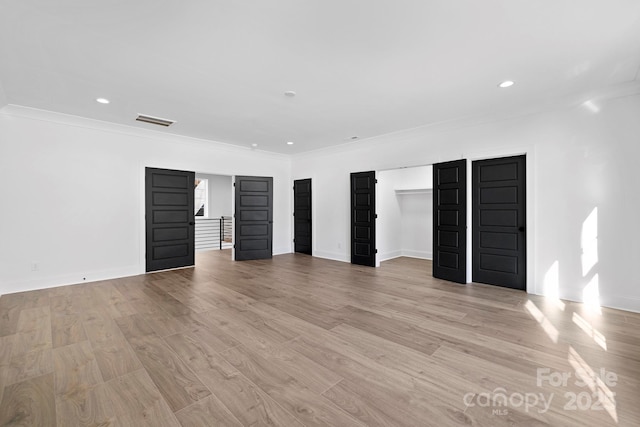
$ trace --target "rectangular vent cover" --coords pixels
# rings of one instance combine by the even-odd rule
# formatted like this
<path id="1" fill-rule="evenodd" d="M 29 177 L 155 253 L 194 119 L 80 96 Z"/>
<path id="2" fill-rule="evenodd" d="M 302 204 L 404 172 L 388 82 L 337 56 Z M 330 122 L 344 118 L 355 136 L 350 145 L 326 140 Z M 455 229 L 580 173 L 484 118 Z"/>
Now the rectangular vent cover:
<path id="1" fill-rule="evenodd" d="M 140 121 L 143 122 L 157 125 L 167 127 L 175 123 L 175 121 L 146 115 L 140 114 L 136 117 L 136 121 Z"/>

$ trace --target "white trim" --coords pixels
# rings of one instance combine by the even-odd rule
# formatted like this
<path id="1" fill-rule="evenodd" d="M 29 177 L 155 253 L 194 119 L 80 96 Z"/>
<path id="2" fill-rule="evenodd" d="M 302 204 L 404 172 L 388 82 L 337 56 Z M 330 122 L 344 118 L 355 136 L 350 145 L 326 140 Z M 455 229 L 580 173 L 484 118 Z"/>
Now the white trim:
<path id="1" fill-rule="evenodd" d="M 433 189 L 431 188 L 421 188 L 419 189 L 396 189 L 394 190 L 397 196 L 398 195 L 405 195 L 424 194 L 429 194 L 433 193 Z"/>
<path id="2" fill-rule="evenodd" d="M 432 252 L 424 251 L 420 251 L 402 250 L 401 252 L 401 256 L 404 257 L 416 258 L 417 259 L 432 260 L 433 256 Z"/>
<path id="3" fill-rule="evenodd" d="M 0 110 L 0 114 L 10 117 L 14 117 L 51 123 L 123 135 L 132 136 L 149 139 L 156 141 L 160 140 L 171 143 L 178 144 L 183 147 L 187 144 L 201 148 L 206 148 L 218 152 L 223 151 L 231 153 L 245 153 L 249 152 L 267 157 L 276 157 L 282 159 L 290 159 L 291 155 L 255 149 L 220 141 L 210 140 L 171 133 L 165 131 L 142 128 L 68 114 L 61 113 L 13 104 L 9 104 Z"/>
<path id="4" fill-rule="evenodd" d="M 322 251 L 318 251 L 312 256 L 316 257 L 330 260 L 343 262 L 350 263 L 351 261 L 349 256 L 344 254 L 345 253 L 337 252 Z"/>
<path id="5" fill-rule="evenodd" d="M 69 274 L 26 280 L 21 280 L 4 282 L 0 290 L 2 295 L 12 293 L 50 288 L 62 286 L 82 284 L 100 281 L 140 275 L 145 274 L 144 268 L 142 272 L 139 266 L 130 266 L 128 267 L 106 270 L 99 270 Z"/>
<path id="6" fill-rule="evenodd" d="M 393 251 L 380 254 L 380 252 L 377 256 L 377 258 L 378 262 L 382 262 L 397 258 L 403 256 L 403 252 L 400 250 L 396 250 L 398 251 Z"/>

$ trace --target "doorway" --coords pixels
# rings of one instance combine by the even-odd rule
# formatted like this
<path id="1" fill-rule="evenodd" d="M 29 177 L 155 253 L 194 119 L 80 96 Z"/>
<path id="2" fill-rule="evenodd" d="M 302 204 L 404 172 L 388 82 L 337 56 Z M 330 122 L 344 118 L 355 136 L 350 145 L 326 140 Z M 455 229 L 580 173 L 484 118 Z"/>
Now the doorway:
<path id="1" fill-rule="evenodd" d="M 229 176 L 199 174 L 196 180 L 196 172 L 145 167 L 145 254 L 146 272 L 194 266 L 196 245 L 196 219 L 203 220 L 213 212 L 211 206 L 205 206 L 204 200 L 209 196 L 210 179 L 214 177 L 223 178 L 231 183 L 233 178 Z M 232 189 L 228 194 L 232 194 L 235 200 L 235 209 L 233 217 L 225 215 L 225 225 L 221 225 L 216 239 L 221 239 L 223 231 L 226 237 L 215 244 L 221 249 L 233 248 L 231 259 L 240 260 L 272 258 L 273 222 L 273 178 L 267 177 L 235 176 L 235 193 Z M 233 244 L 228 240 L 233 235 Z"/>
<path id="2" fill-rule="evenodd" d="M 273 177 L 236 176 L 235 183 L 235 228 L 234 259 L 238 261 L 246 260 L 267 259 L 272 257 L 273 225 Z"/>
<path id="3" fill-rule="evenodd" d="M 232 222 L 233 206 L 233 177 L 228 175 L 207 174 L 196 172 L 195 177 L 195 248 L 196 252 L 215 250 L 231 249 L 233 244 Z"/>
<path id="4" fill-rule="evenodd" d="M 526 155 L 476 161 L 472 161 L 472 271 L 473 281 L 521 290 L 526 290 Z"/>
<path id="5" fill-rule="evenodd" d="M 350 177 L 351 181 L 351 203 L 350 207 L 351 213 L 351 263 L 361 265 L 375 267 L 376 265 L 376 190 L 376 175 L 375 171 L 351 173 Z"/>
<path id="6" fill-rule="evenodd" d="M 311 179 L 294 180 L 294 252 L 312 255 L 312 206 Z"/>
<path id="7" fill-rule="evenodd" d="M 194 184 L 195 172 L 149 168 L 145 168 L 145 198 L 146 268 L 148 272 L 194 265 Z"/>
<path id="8" fill-rule="evenodd" d="M 433 220 L 433 277 L 463 284 L 467 284 L 467 179 L 467 159 L 462 159 L 433 165 L 433 183 L 434 189 Z"/>
<path id="9" fill-rule="evenodd" d="M 432 182 L 432 166 L 428 165 L 377 171 L 378 184 L 376 191 L 376 211 L 378 215 L 377 236 L 378 262 L 382 262 L 399 257 L 408 257 L 428 260 L 432 260 L 433 187 Z"/>

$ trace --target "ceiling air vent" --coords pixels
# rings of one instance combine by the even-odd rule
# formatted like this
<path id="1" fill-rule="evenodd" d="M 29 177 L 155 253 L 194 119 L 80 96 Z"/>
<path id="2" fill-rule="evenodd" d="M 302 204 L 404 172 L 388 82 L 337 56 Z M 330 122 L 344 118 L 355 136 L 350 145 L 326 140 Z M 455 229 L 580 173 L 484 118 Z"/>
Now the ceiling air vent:
<path id="1" fill-rule="evenodd" d="M 156 117 L 140 114 L 136 117 L 136 121 L 139 121 L 157 125 L 167 127 L 175 123 L 175 121 L 173 120 L 164 119 Z"/>

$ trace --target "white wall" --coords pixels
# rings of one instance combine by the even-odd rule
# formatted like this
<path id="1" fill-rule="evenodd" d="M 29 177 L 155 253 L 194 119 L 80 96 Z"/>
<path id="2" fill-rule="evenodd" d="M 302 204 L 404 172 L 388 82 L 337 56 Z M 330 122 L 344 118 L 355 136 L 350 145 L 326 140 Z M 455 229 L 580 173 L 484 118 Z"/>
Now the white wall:
<path id="1" fill-rule="evenodd" d="M 1 81 L 0 83 L 0 109 L 7 105 L 8 103 Z"/>
<path id="2" fill-rule="evenodd" d="M 398 169 L 394 169 L 393 171 L 397 171 L 398 182 L 396 184 L 396 189 L 410 190 L 413 189 L 433 189 L 432 165 L 425 165 L 425 166 L 421 166 Z"/>
<path id="3" fill-rule="evenodd" d="M 144 166 L 153 166 L 228 175 L 241 174 L 274 176 L 274 253 L 291 252 L 291 179 L 313 178 L 314 255 L 349 261 L 349 172 L 379 170 L 428 164 L 460 158 L 477 159 L 527 153 L 527 181 L 528 291 L 582 301 L 587 290 L 598 289 L 601 305 L 640 311 L 640 288 L 634 267 L 640 257 L 640 229 L 636 222 L 640 204 L 636 166 L 640 153 L 640 95 L 593 102 L 597 108 L 578 107 L 488 123 L 415 129 L 290 158 L 213 143 L 10 106 L 0 111 L 0 293 L 142 273 L 144 269 Z M 39 199 L 34 202 L 32 192 L 23 189 L 30 182 L 39 185 Z M 90 177 L 92 192 L 83 177 Z M 595 255 L 595 263 L 586 262 Z M 31 271 L 34 262 L 39 270 Z"/>
<path id="4" fill-rule="evenodd" d="M 432 195 L 430 191 L 424 191 L 432 189 L 432 166 L 427 166 L 387 170 L 377 172 L 378 185 L 376 189 L 377 234 L 378 262 L 401 256 L 407 256 L 432 259 Z M 416 192 L 400 192 L 396 190 L 421 190 Z"/>
<path id="5" fill-rule="evenodd" d="M 376 190 L 376 211 L 378 218 L 376 225 L 376 247 L 378 250 L 377 260 L 378 262 L 402 256 L 402 214 L 400 208 L 400 201 L 396 194 L 395 189 L 402 180 L 402 169 L 393 169 L 395 170 L 381 171 L 377 172 L 376 176 L 378 183 Z"/>
<path id="6" fill-rule="evenodd" d="M 259 175 L 274 177 L 274 253 L 291 252 L 290 192 L 291 178 L 291 163 L 288 157 L 260 152 L 213 142 L 177 137 L 161 133 L 24 108 L 9 106 L 0 111 L 0 194 L 3 200 L 0 215 L 0 294 L 51 286 L 144 273 L 144 170 L 146 166 L 196 171 L 224 175 Z M 32 271 L 33 264 L 37 264 L 37 271 Z"/>
<path id="7" fill-rule="evenodd" d="M 432 189 L 433 185 L 432 166 L 402 169 L 404 173 L 402 188 L 407 189 L 417 189 L 421 191 L 401 193 L 399 200 L 402 217 L 402 255 L 420 258 L 432 259 L 433 225 L 433 198 Z"/>
<path id="8" fill-rule="evenodd" d="M 233 181 L 232 176 L 205 174 L 204 173 L 196 173 L 196 177 L 208 180 L 208 218 L 219 218 L 222 216 L 232 216 Z"/>
<path id="9" fill-rule="evenodd" d="M 418 258 L 432 259 L 433 233 L 433 213 L 432 190 L 427 192 L 413 193 L 405 194 L 399 197 L 402 216 L 402 255 Z"/>
<path id="10" fill-rule="evenodd" d="M 379 170 L 434 163 L 461 158 L 472 160 L 527 153 L 527 182 L 528 292 L 543 294 L 556 294 L 562 298 L 582 301 L 586 292 L 597 283 L 601 305 L 640 311 L 640 288 L 634 267 L 640 257 L 640 229 L 637 225 L 637 213 L 640 209 L 640 196 L 636 166 L 640 153 L 638 138 L 640 134 L 640 95 L 632 95 L 615 99 L 594 101 L 598 109 L 579 107 L 478 124 L 435 126 L 401 132 L 335 148 L 293 156 L 292 178 L 312 175 L 314 179 L 314 255 L 345 261 L 349 261 L 349 172 Z M 597 207 L 597 263 L 588 271 L 583 271 L 583 228 L 593 209 Z"/>

